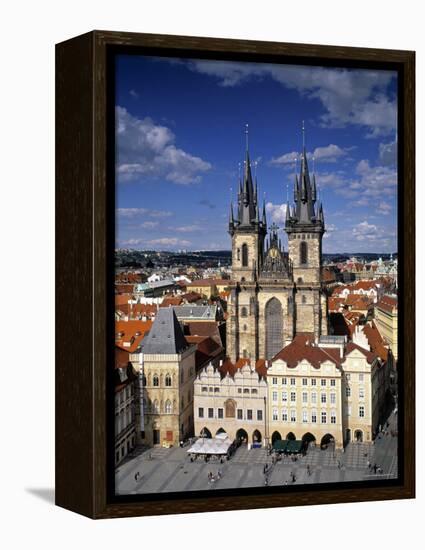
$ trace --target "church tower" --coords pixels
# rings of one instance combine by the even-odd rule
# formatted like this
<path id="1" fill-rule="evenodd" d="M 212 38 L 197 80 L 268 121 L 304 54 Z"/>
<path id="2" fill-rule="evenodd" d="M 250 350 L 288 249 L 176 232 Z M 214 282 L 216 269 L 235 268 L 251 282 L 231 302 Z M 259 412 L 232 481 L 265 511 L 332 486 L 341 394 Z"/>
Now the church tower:
<path id="1" fill-rule="evenodd" d="M 288 238 L 289 257 L 292 263 L 295 288 L 296 333 L 309 332 L 318 337 L 322 334 L 327 334 L 327 312 L 326 297 L 322 290 L 321 277 L 322 255 L 322 238 L 325 231 L 323 208 L 321 204 L 317 204 L 317 195 L 315 175 L 310 178 L 305 145 L 301 157 L 300 177 L 295 176 L 294 193 L 294 204 L 292 208 L 287 204 L 285 228 Z"/>
<path id="2" fill-rule="evenodd" d="M 238 184 L 238 200 L 236 218 L 234 214 L 233 203 L 230 207 L 229 226 L 228 230 L 232 240 L 232 279 L 231 298 L 229 306 L 227 326 L 227 353 L 232 360 L 242 357 L 253 358 L 258 358 L 258 312 L 257 299 L 258 287 L 257 283 L 259 271 L 263 265 L 264 240 L 267 233 L 267 226 L 265 208 L 265 203 L 260 216 L 260 210 L 257 181 L 253 182 L 248 145 L 248 127 L 246 133 L 246 156 L 244 164 L 243 179 Z"/>

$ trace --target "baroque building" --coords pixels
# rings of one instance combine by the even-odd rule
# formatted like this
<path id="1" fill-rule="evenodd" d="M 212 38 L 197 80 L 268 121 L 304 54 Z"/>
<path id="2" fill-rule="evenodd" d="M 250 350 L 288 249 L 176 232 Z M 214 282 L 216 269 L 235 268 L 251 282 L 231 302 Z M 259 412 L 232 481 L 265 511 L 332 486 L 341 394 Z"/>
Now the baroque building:
<path id="1" fill-rule="evenodd" d="M 271 359 L 299 333 L 310 333 L 316 338 L 327 334 L 327 303 L 322 284 L 321 272 L 322 262 L 322 239 L 325 229 L 322 204 L 317 204 L 317 196 L 315 176 L 310 177 L 305 146 L 302 151 L 300 174 L 295 177 L 294 192 L 294 204 L 286 206 L 285 230 L 288 237 L 288 253 L 284 248 L 278 233 L 279 227 L 273 223 L 268 232 L 265 203 L 260 216 L 257 181 L 253 182 L 248 147 L 244 164 L 243 178 L 240 182 L 236 217 L 231 203 L 229 221 L 229 233 L 232 239 L 232 275 L 231 294 L 228 306 L 227 335 L 227 354 L 233 362 L 241 358 L 252 358 L 255 362 L 260 358 Z"/>

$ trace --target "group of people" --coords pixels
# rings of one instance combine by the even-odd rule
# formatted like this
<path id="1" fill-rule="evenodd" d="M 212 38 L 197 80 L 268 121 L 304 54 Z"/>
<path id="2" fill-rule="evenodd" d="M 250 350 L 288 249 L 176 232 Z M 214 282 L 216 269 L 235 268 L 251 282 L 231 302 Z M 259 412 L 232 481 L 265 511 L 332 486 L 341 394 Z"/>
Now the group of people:
<path id="1" fill-rule="evenodd" d="M 374 474 L 379 473 L 377 474 L 381 474 L 383 473 L 383 469 L 375 463 L 373 465 L 368 459 L 367 464 L 367 466 L 368 470 L 372 472 L 372 470 Z"/>
<path id="2" fill-rule="evenodd" d="M 222 478 L 222 474 L 221 470 L 218 470 L 216 475 L 215 475 L 210 471 L 208 474 L 208 483 L 212 483 Z"/>

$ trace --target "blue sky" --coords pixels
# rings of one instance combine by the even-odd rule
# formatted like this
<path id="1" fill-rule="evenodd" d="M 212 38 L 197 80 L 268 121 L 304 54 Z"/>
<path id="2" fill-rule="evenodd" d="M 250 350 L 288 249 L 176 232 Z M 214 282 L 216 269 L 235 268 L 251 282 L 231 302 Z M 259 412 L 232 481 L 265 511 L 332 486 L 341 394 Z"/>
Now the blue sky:
<path id="1" fill-rule="evenodd" d="M 134 56 L 117 56 L 116 125 L 117 160 L 116 165 L 117 247 L 143 249 L 174 250 L 231 249 L 227 228 L 230 199 L 236 200 L 239 163 L 243 163 L 245 151 L 245 125 L 249 124 L 249 148 L 252 161 L 257 163 L 256 171 L 261 196 L 265 197 L 269 224 L 274 221 L 283 228 L 287 192 L 292 197 L 296 159 L 302 148 L 302 121 L 305 120 L 305 140 L 310 159 L 310 172 L 315 167 L 316 179 L 323 204 L 327 231 L 324 241 L 324 252 L 393 252 L 397 250 L 396 204 L 397 176 L 396 158 L 397 76 L 395 72 L 200 60 L 183 60 Z"/>

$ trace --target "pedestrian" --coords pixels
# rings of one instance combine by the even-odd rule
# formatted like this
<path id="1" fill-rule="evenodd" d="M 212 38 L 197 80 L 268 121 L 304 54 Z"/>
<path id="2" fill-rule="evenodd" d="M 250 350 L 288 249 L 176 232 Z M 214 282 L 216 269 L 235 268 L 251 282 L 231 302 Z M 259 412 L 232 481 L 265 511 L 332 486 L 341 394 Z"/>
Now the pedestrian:
<path id="1" fill-rule="evenodd" d="M 367 462 L 367 467 L 370 471 L 371 464 L 369 460 Z"/>
<path id="2" fill-rule="evenodd" d="M 373 466 L 374 473 L 376 474 L 377 468 L 376 462 Z"/>
<path id="3" fill-rule="evenodd" d="M 307 473 L 309 477 L 311 474 L 310 467 L 311 466 L 307 465 Z"/>
<path id="4" fill-rule="evenodd" d="M 140 472 L 138 472 L 140 471 L 136 472 L 135 476 L 133 477 L 135 477 L 135 481 L 137 482 L 140 476 Z"/>

